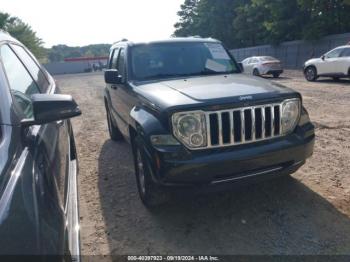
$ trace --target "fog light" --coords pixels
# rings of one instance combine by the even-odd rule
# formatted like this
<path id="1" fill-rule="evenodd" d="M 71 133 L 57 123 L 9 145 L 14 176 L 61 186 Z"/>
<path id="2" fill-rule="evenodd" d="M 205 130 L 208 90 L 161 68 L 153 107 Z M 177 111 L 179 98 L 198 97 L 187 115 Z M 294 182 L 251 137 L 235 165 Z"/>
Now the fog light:
<path id="1" fill-rule="evenodd" d="M 192 145 L 195 146 L 201 146 L 203 143 L 203 136 L 199 134 L 194 134 L 192 135 L 190 140 Z"/>

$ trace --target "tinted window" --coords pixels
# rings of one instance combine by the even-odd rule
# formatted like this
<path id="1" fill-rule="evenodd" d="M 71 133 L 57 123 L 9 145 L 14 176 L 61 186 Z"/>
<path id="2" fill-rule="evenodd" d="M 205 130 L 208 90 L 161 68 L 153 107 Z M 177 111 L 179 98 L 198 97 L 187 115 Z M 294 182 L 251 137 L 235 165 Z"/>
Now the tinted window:
<path id="1" fill-rule="evenodd" d="M 342 57 L 350 57 L 350 48 L 345 48 L 342 53 L 341 56 Z"/>
<path id="2" fill-rule="evenodd" d="M 260 57 L 260 61 L 273 61 L 278 60 L 276 58 L 269 56 L 263 56 L 265 57 Z"/>
<path id="3" fill-rule="evenodd" d="M 176 42 L 172 43 L 142 44 L 131 47 L 131 58 L 132 78 L 139 80 L 164 78 L 168 77 L 185 76 L 197 75 L 222 74 L 240 72 L 233 60 L 230 57 L 227 52 L 220 43 L 188 42 L 183 43 Z"/>
<path id="4" fill-rule="evenodd" d="M 121 49 L 120 52 L 118 60 L 118 64 L 117 68 L 120 75 L 124 77 L 125 69 L 125 49 Z"/>
<path id="5" fill-rule="evenodd" d="M 250 58 L 248 58 L 244 60 L 241 62 L 244 64 L 249 64 L 250 60 Z"/>
<path id="6" fill-rule="evenodd" d="M 48 90 L 49 83 L 47 79 L 41 70 L 38 65 L 23 47 L 16 45 L 11 45 L 11 46 L 20 58 L 22 62 L 26 65 L 26 67 L 30 72 L 32 76 L 40 88 L 42 92 L 46 92 L 47 88 Z"/>
<path id="7" fill-rule="evenodd" d="M 40 92 L 37 85 L 28 72 L 24 66 L 15 54 L 8 45 L 4 45 L 0 47 L 0 52 L 3 63 L 5 73 L 6 73 L 11 91 L 17 103 L 24 114 L 28 118 L 32 118 L 33 116 L 32 106 L 30 98 L 30 95 Z"/>
<path id="8" fill-rule="evenodd" d="M 342 48 L 338 48 L 338 49 L 333 50 L 326 54 L 326 57 L 329 58 L 336 58 L 340 56 L 340 54 L 343 50 Z"/>
<path id="9" fill-rule="evenodd" d="M 110 64 L 110 68 L 112 69 L 116 69 L 117 67 L 118 56 L 119 52 L 119 48 L 115 48 L 117 49 L 114 49 L 112 57 Z"/>

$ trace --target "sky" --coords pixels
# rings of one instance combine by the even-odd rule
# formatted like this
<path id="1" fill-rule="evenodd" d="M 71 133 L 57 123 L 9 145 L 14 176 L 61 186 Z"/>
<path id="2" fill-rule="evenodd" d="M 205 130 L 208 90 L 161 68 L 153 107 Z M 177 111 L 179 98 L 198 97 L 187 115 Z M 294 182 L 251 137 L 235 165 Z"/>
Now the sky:
<path id="1" fill-rule="evenodd" d="M 64 44 L 72 46 L 78 46 L 101 43 L 112 43 L 123 38 L 133 41 L 146 41 L 170 37 L 174 31 L 174 25 L 178 20 L 177 12 L 184 0 L 71 0 L 1 0 L 0 11 L 9 13 L 10 15 L 18 17 L 31 26 L 33 30 L 37 32 L 37 36 L 44 40 L 44 47 L 50 47 L 57 44 Z"/>

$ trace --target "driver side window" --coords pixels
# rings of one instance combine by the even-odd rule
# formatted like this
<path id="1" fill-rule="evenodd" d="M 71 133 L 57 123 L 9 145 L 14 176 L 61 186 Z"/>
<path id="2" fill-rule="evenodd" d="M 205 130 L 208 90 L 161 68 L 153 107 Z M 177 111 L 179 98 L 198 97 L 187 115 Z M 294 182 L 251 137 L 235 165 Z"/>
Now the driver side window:
<path id="1" fill-rule="evenodd" d="M 36 83 L 32 78 L 27 70 L 19 59 L 9 46 L 6 44 L 0 47 L 0 53 L 5 73 L 7 77 L 9 86 L 14 99 L 22 112 L 26 118 L 33 118 L 33 112 L 32 105 L 30 97 L 33 94 L 40 93 L 39 89 Z"/>

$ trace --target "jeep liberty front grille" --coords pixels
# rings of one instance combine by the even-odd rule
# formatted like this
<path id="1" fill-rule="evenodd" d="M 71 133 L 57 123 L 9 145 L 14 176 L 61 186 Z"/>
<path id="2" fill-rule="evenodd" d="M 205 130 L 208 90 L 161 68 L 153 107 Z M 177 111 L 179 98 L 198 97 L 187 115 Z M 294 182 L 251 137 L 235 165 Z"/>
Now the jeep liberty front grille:
<path id="1" fill-rule="evenodd" d="M 207 148 L 211 148 L 235 145 L 245 144 L 269 139 L 277 137 L 282 134 L 281 125 L 281 113 L 282 103 L 271 104 L 225 110 L 205 112 L 207 129 Z"/>

